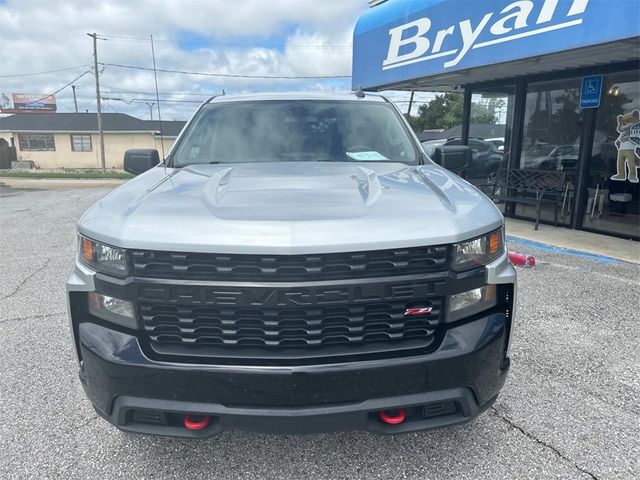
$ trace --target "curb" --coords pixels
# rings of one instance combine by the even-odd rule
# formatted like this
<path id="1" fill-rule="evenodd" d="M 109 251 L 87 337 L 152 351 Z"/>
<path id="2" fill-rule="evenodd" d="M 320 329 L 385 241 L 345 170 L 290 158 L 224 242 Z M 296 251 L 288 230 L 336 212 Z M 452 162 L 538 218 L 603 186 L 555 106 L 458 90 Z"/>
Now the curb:
<path id="1" fill-rule="evenodd" d="M 121 185 L 128 180 L 122 179 L 98 179 L 48 178 L 35 178 L 13 177 L 0 177 L 0 185 L 6 187 L 27 190 L 44 190 L 53 189 L 76 188 L 113 188 Z"/>
<path id="2" fill-rule="evenodd" d="M 508 242 L 525 247 L 533 248 L 550 253 L 570 255 L 597 261 L 608 264 L 616 264 L 633 263 L 626 260 L 574 249 L 566 248 L 527 239 L 510 235 L 506 235 L 505 237 Z"/>

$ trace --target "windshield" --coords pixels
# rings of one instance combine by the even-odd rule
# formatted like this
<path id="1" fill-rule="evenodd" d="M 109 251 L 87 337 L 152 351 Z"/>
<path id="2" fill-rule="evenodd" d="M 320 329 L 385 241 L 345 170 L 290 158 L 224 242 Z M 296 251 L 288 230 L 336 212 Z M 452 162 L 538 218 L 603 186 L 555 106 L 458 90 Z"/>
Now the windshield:
<path id="1" fill-rule="evenodd" d="M 201 110 L 172 156 L 173 165 L 177 167 L 192 164 L 256 162 L 319 161 L 342 162 L 399 162 L 411 164 L 417 164 L 417 153 L 399 116 L 394 108 L 386 103 L 347 101 L 291 101 L 232 102 L 207 105 Z"/>

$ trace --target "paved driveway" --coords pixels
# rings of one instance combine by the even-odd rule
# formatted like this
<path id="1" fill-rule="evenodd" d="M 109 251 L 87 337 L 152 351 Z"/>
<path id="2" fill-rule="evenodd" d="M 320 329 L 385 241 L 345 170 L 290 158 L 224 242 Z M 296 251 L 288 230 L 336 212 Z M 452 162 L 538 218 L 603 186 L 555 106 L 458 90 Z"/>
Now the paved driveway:
<path id="1" fill-rule="evenodd" d="M 512 369 L 507 385 L 493 408 L 469 425 L 443 430 L 385 438 L 361 432 L 302 436 L 262 435 L 230 431 L 207 441 L 180 440 L 124 434 L 97 418 L 83 394 L 71 351 L 65 307 L 64 284 L 75 248 L 75 223 L 85 209 L 108 189 L 18 190 L 0 189 L 0 479 L 27 478 L 269 478 L 306 479 L 327 478 L 506 479 L 517 478 L 640 478 L 640 333 L 638 308 L 639 266 L 620 263 L 605 263 L 573 256 L 533 251 L 540 265 L 534 270 L 520 270 L 516 337 L 512 350 Z"/>

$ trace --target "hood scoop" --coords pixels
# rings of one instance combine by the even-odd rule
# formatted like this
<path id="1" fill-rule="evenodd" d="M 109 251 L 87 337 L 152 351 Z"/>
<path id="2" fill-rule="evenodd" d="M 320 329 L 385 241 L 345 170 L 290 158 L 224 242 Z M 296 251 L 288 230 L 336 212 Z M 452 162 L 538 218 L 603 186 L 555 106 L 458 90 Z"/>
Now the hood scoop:
<path id="1" fill-rule="evenodd" d="M 382 189 L 375 171 L 355 165 L 332 163 L 289 163 L 261 165 L 255 163 L 250 165 L 241 165 L 217 170 L 203 186 L 202 194 L 204 202 L 215 217 L 228 220 L 298 221 L 360 217 L 365 215 L 380 196 Z"/>

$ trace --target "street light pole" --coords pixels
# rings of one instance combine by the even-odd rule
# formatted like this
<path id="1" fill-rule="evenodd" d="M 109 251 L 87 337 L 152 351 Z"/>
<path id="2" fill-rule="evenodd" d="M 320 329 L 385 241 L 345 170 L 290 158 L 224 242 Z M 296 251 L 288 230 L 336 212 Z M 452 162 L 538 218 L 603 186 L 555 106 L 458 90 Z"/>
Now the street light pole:
<path id="1" fill-rule="evenodd" d="M 153 120 L 153 107 L 155 104 L 155 102 L 150 102 L 152 103 L 146 102 L 146 104 L 149 108 L 150 114 L 150 120 Z"/>
<path id="2" fill-rule="evenodd" d="M 75 113 L 78 113 L 78 109 L 76 93 L 76 86 L 74 85 L 72 85 L 73 97 L 74 99 Z"/>
<path id="3" fill-rule="evenodd" d="M 87 33 L 88 36 L 92 37 L 93 41 L 94 71 L 96 87 L 97 117 L 98 129 L 99 135 L 100 151 L 101 165 L 103 173 L 106 174 L 106 165 L 105 156 L 104 137 L 102 123 L 101 98 L 100 93 L 99 76 L 97 56 L 97 39 L 98 37 L 96 33 L 91 34 Z"/>

